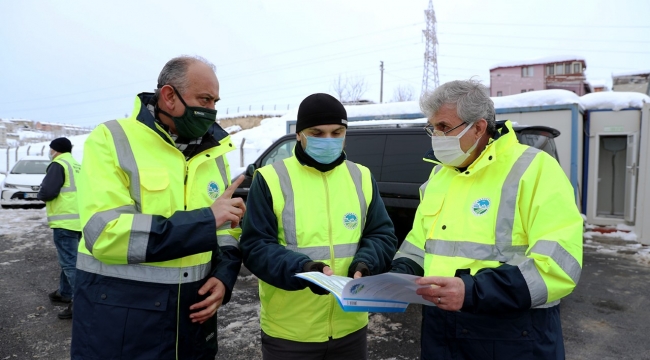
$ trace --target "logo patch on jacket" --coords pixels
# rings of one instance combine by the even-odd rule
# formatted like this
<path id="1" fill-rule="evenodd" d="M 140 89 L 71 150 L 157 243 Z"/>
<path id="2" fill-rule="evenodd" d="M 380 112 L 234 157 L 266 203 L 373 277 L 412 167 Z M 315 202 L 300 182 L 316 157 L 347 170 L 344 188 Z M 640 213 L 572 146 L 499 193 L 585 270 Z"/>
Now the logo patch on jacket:
<path id="1" fill-rule="evenodd" d="M 356 214 L 352 213 L 346 213 L 343 219 L 343 223 L 346 228 L 350 230 L 353 230 L 357 228 L 358 224 L 358 218 Z"/>
<path id="2" fill-rule="evenodd" d="M 216 200 L 220 193 L 219 188 L 216 182 L 212 181 L 208 184 L 207 191 L 209 196 L 212 200 Z"/>
<path id="3" fill-rule="evenodd" d="M 482 198 L 475 201 L 472 206 L 472 211 L 474 215 L 479 216 L 483 215 L 487 212 L 489 208 L 491 203 L 489 199 L 487 198 Z"/>

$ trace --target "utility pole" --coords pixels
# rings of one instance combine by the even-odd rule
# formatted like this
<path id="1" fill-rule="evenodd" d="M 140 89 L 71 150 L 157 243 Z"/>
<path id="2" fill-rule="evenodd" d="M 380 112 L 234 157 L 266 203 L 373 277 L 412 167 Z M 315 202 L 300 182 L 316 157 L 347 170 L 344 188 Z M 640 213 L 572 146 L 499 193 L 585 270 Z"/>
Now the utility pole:
<path id="1" fill-rule="evenodd" d="M 380 103 L 383 103 L 383 77 L 384 65 L 383 67 L 384 62 L 382 61 L 380 61 L 380 70 L 381 74 L 380 85 Z"/>

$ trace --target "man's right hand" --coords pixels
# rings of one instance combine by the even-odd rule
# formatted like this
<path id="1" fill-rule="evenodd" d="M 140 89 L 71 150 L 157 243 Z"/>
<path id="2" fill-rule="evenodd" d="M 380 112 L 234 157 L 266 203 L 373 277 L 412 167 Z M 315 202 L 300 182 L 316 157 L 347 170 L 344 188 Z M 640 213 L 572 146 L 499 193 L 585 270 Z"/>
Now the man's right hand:
<path id="1" fill-rule="evenodd" d="M 303 267 L 303 272 L 310 272 L 312 271 L 321 272 L 329 276 L 333 275 L 333 272 L 329 266 L 323 262 L 319 262 L 309 261 Z M 321 287 L 310 282 L 306 282 L 309 288 L 314 294 L 319 295 L 328 295 L 329 291 Z"/>
<path id="2" fill-rule="evenodd" d="M 230 220 L 232 229 L 238 226 L 246 210 L 246 206 L 242 198 L 231 198 L 235 190 L 244 180 L 244 176 L 242 174 L 218 197 L 210 207 L 214 215 L 217 228 L 218 228 Z"/>

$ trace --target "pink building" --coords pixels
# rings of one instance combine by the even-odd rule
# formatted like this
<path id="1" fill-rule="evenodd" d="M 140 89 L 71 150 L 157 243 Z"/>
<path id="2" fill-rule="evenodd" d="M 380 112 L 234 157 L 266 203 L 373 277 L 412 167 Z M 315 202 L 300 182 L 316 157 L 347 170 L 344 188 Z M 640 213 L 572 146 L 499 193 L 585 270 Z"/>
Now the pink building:
<path id="1" fill-rule="evenodd" d="M 563 89 L 571 91 L 581 96 L 591 91 L 585 77 L 586 62 L 583 58 L 575 56 L 560 56 L 546 58 L 497 64 L 490 69 L 490 96 L 505 96 L 538 90 L 553 89 Z"/>

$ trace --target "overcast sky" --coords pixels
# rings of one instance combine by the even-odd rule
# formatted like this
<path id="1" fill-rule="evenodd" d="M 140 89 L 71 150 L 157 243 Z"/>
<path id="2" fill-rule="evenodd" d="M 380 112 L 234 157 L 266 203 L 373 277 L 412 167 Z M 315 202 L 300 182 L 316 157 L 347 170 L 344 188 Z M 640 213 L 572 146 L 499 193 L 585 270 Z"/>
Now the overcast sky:
<path id="1" fill-rule="evenodd" d="M 425 26 L 424 12 L 429 0 L 378 1 L 374 0 L 338 0 L 316 1 L 297 0 L 93 1 L 69 0 L 62 1 L 0 0 L 0 118 L 26 118 L 38 121 L 61 122 L 90 126 L 130 114 L 135 94 L 154 89 L 159 71 L 168 59 L 181 54 L 200 55 L 217 65 L 221 99 L 217 107 L 220 115 L 246 109 L 296 107 L 304 97 L 315 92 L 333 92 L 333 81 L 339 77 L 365 80 L 368 89 L 363 98 L 380 102 L 380 61 L 384 62 L 384 102 L 392 100 L 396 87 L 411 87 L 417 97 L 422 85 L 424 43 L 422 33 Z M 611 73 L 650 68 L 650 0 L 547 0 L 543 1 L 479 0 L 437 1 L 433 3 L 438 22 L 438 63 L 440 82 L 477 76 L 488 86 L 490 66 L 500 62 L 560 55 L 576 55 L 586 58 L 588 79 L 611 82 Z"/>

